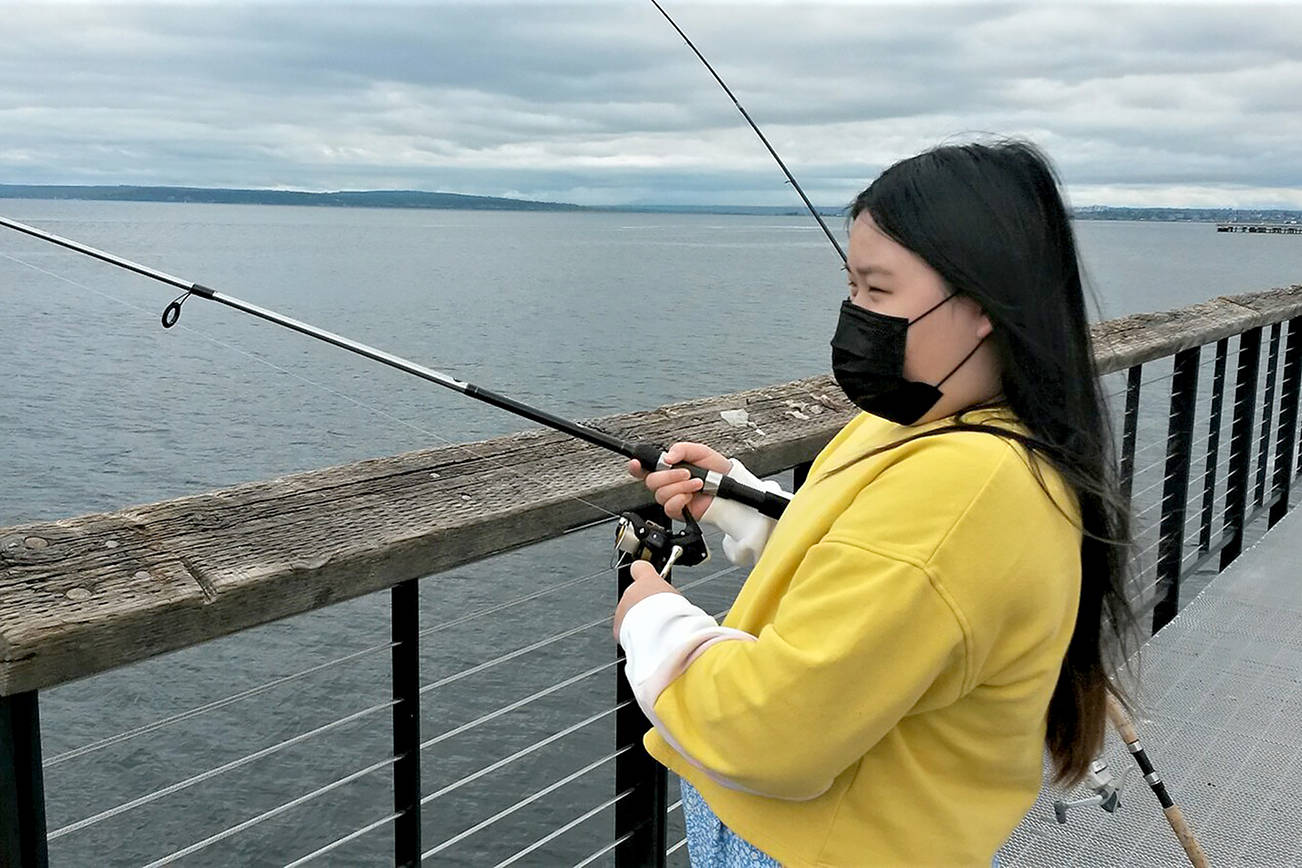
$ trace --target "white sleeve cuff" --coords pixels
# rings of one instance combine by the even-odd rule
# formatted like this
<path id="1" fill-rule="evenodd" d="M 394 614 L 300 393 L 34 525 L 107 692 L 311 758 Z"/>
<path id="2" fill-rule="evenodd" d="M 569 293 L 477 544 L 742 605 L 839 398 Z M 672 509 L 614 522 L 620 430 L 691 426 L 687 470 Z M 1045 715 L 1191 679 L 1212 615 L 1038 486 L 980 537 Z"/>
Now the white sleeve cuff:
<path id="1" fill-rule="evenodd" d="M 745 565 L 752 564 L 757 561 L 777 521 L 763 515 L 753 508 L 725 498 L 715 497 L 701 519 L 724 531 L 723 547 L 725 554 L 732 563 Z M 732 466 L 727 476 L 750 486 L 778 493 L 786 494 L 777 482 L 761 480 L 753 474 L 737 459 L 731 459 Z"/>
<path id="2" fill-rule="evenodd" d="M 626 677 L 636 693 L 642 688 L 653 689 L 650 705 L 665 686 L 681 673 L 707 645 L 722 639 L 741 639 L 754 641 L 754 637 L 742 631 L 720 626 L 711 616 L 678 593 L 664 592 L 646 597 L 631 607 L 625 615 L 620 630 L 620 645 L 624 648 Z"/>
<path id="3" fill-rule="evenodd" d="M 694 766 L 721 785 L 756 795 L 764 795 L 702 764 L 687 750 L 655 713 L 654 706 L 660 694 L 675 679 L 708 647 L 718 642 L 732 640 L 755 642 L 757 638 L 741 630 L 719 626 L 712 617 L 678 593 L 662 592 L 643 599 L 628 610 L 621 625 L 619 641 L 626 653 L 625 676 L 642 711 L 668 744 Z"/>

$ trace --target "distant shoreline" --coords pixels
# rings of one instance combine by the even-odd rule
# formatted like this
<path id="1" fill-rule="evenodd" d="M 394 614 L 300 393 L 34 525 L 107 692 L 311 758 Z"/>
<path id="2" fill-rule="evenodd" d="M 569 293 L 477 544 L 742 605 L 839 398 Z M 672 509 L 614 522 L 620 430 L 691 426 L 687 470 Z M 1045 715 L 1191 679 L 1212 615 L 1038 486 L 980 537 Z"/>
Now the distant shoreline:
<path id="1" fill-rule="evenodd" d="M 228 204 L 287 205 L 319 207 L 352 207 L 457 210 L 666 213 L 777 216 L 802 216 L 808 213 L 799 206 L 664 205 L 634 204 L 611 206 L 587 206 L 570 203 L 411 190 L 314 192 L 285 190 L 153 186 L 25 185 L 0 184 L 0 198 L 19 199 Z M 1302 210 L 1268 209 L 1122 207 L 1094 205 L 1074 209 L 1073 216 L 1080 220 L 1281 224 L 1302 223 Z M 818 206 L 822 216 L 839 217 L 845 213 L 842 207 Z"/>

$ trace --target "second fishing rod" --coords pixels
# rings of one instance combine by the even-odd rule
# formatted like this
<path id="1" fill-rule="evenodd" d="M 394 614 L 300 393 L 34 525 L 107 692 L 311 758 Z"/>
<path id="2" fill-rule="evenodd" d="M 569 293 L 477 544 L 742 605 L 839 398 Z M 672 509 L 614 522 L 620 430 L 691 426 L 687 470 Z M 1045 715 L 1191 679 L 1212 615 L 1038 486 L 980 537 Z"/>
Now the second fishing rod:
<path id="1" fill-rule="evenodd" d="M 164 328 L 171 328 L 179 321 L 182 305 L 192 296 L 215 302 L 297 332 L 399 370 L 631 459 L 636 459 L 646 469 L 668 469 L 664 447 L 650 443 L 637 443 L 557 415 L 486 388 L 467 382 L 385 351 L 249 302 L 199 283 L 187 280 L 39 228 L 0 216 L 0 225 L 182 290 L 182 294 L 166 306 L 161 318 Z M 703 482 L 702 492 L 742 503 L 771 518 L 779 518 L 789 502 L 788 496 L 747 485 L 722 474 L 688 464 L 673 465 L 688 471 Z"/>

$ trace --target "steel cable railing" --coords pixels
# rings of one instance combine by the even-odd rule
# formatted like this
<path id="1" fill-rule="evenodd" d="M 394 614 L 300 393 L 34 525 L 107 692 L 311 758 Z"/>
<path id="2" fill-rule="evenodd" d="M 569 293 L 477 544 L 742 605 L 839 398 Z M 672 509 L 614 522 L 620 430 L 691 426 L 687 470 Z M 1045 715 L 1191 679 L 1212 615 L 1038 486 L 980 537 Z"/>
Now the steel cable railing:
<path id="1" fill-rule="evenodd" d="M 599 813 L 614 805 L 634 792 L 634 788 L 627 788 L 622 792 L 568 822 L 504 860 L 496 864 L 495 868 L 505 868 L 557 838 Z"/>
<path id="2" fill-rule="evenodd" d="M 1202 519 L 1201 514 L 1196 514 L 1187 518 L 1184 524 L 1181 540 L 1183 546 L 1197 546 L 1197 540 L 1191 539 L 1188 533 L 1189 526 L 1196 522 L 1201 523 Z M 1132 561 L 1141 559 L 1160 545 L 1163 540 L 1159 532 L 1157 539 L 1138 552 L 1131 556 Z M 1213 528 L 1219 521 L 1224 528 L 1224 520 L 1230 510 L 1227 508 L 1212 518 Z M 1151 525 L 1150 529 L 1157 529 L 1158 525 Z"/>
<path id="3" fill-rule="evenodd" d="M 314 729 L 183 780 L 60 828 L 48 834 L 47 839 L 54 840 L 98 823 L 192 786 L 314 738 L 362 719 L 378 712 L 392 708 L 397 702 L 391 700 L 359 711 Z"/>
<path id="4" fill-rule="evenodd" d="M 502 706 L 475 719 L 424 741 L 419 746 L 421 751 L 500 717 L 599 673 L 616 667 L 620 662 L 618 658 L 598 665 L 545 688 L 507 705 Z M 725 609 L 713 616 L 717 619 L 729 610 Z"/>
<path id="5" fill-rule="evenodd" d="M 630 831 L 617 838 L 612 842 L 604 846 L 574 865 L 574 868 L 583 868 L 610 852 L 614 850 L 620 845 L 631 839 L 635 835 L 636 831 Z"/>
<path id="6" fill-rule="evenodd" d="M 499 708 L 463 725 L 443 733 L 421 744 L 421 750 L 470 730 L 602 671 L 609 670 L 620 663 L 615 660 L 592 668 L 505 706 Z M 423 805 L 501 767 L 538 748 L 631 704 L 631 700 L 602 711 L 586 719 L 525 748 L 513 755 L 499 761 L 420 799 Z M 536 800 L 546 792 L 540 791 L 446 841 L 422 855 L 422 861 Z M 635 746 L 628 745 L 596 763 L 608 762 Z M 552 785 L 548 792 L 576 778 L 580 773 Z M 726 608 L 712 615 L 716 620 L 726 614 Z M 704 578 L 694 584 L 703 583 Z"/>
<path id="7" fill-rule="evenodd" d="M 612 622 L 613 614 L 579 625 L 470 667 L 421 687 L 419 691 L 422 695 L 432 690 L 463 679 L 568 638 L 595 627 Z M 679 590 L 688 590 L 709 581 L 737 571 L 741 568 L 735 565 L 715 572 L 693 582 L 680 586 Z"/>
<path id="8" fill-rule="evenodd" d="M 286 864 L 285 868 L 298 868 L 313 861 L 321 856 L 325 855 L 344 845 L 384 826 L 393 822 L 400 817 L 401 813 L 392 813 L 387 816 L 364 826 L 311 852 L 290 863 Z"/>
<path id="9" fill-rule="evenodd" d="M 1214 436 L 1223 441 L 1231 439 L 1230 433 L 1227 429 L 1228 423 L 1223 422 L 1220 428 L 1213 431 L 1209 429 L 1206 435 L 1190 443 L 1189 450 L 1191 455 L 1195 453 L 1199 447 L 1205 446 Z M 1136 450 L 1131 457 L 1132 462 L 1141 455 L 1157 449 L 1162 449 L 1168 446 L 1167 437 L 1165 435 L 1158 437 L 1154 437 L 1152 442 L 1142 448 Z M 1164 456 L 1131 473 L 1131 478 L 1136 479 L 1153 468 L 1163 465 L 1166 460 Z M 1237 409 L 1237 403 L 1230 411 Z"/>
<path id="10" fill-rule="evenodd" d="M 1166 437 L 1154 437 L 1152 442 L 1136 450 L 1133 454 L 1132 459 L 1137 456 L 1161 447 L 1165 445 Z M 1174 378 L 1175 372 L 1170 373 L 1141 383 L 1140 387 Z M 1210 356 L 1198 365 L 1198 371 L 1201 372 L 1216 361 L 1215 356 Z M 1113 398 L 1128 392 L 1128 387 L 1124 387 L 1116 392 L 1109 393 L 1108 397 Z M 1244 401 L 1238 401 L 1228 410 L 1222 409 L 1221 414 L 1225 415 L 1238 407 Z M 1185 393 L 1181 392 L 1166 396 L 1169 401 Z M 1211 398 L 1215 394 L 1213 386 Z M 1136 431 L 1137 435 L 1144 432 Z M 1200 377 L 1200 382 L 1204 382 Z"/>
<path id="11" fill-rule="evenodd" d="M 575 864 L 574 868 L 583 868 L 610 852 L 633 836 L 636 832 L 629 832 L 594 852 L 579 862 Z M 686 845 L 686 838 L 683 838 L 666 850 L 667 857 Z M 666 808 L 666 817 L 681 807 L 683 801 L 680 799 Z"/>
<path id="12" fill-rule="evenodd" d="M 392 641 L 371 646 L 271 680 L 236 693 L 116 734 L 61 753 L 44 760 L 43 767 L 48 768 L 90 753 L 118 744 L 261 694 L 284 685 L 369 655 L 392 649 L 398 644 Z M 613 569 L 607 568 L 559 583 L 424 629 L 418 634 L 422 637 L 525 603 L 589 580 L 610 574 Z M 722 533 L 714 533 L 714 539 L 722 538 Z M 607 518 L 597 524 L 607 523 Z"/>
<path id="13" fill-rule="evenodd" d="M 387 641 L 272 680 L 225 697 L 56 755 L 42 763 L 47 768 L 86 754 L 91 753 L 252 697 L 289 683 L 365 656 L 394 648 L 397 643 Z M 450 621 L 421 630 L 420 636 L 425 636 L 517 605 L 611 572 L 610 567 L 536 591 L 512 600 L 470 613 Z"/>
<path id="14" fill-rule="evenodd" d="M 1132 516 L 1132 520 L 1137 523 L 1156 509 L 1163 507 L 1170 498 L 1170 495 L 1164 495 L 1162 499 L 1146 507 Z M 1167 476 L 1162 480 L 1149 486 L 1132 496 L 1132 500 L 1140 494 L 1145 493 L 1177 477 L 1175 476 Z M 1219 478 L 1220 472 L 1227 469 L 1237 453 L 1232 453 L 1223 461 L 1218 464 L 1215 469 Z M 1200 477 L 1195 477 L 1189 481 L 1197 480 L 1205 485 L 1210 469 L 1203 472 Z M 1198 496 L 1198 492 L 1191 488 L 1187 496 L 1191 498 Z M 1195 511 L 1201 511 L 1201 507 L 1191 501 L 1185 505 L 1196 507 Z"/>
<path id="15" fill-rule="evenodd" d="M 1144 524 L 1142 520 L 1151 514 L 1155 510 L 1163 507 L 1169 498 L 1167 496 L 1132 515 L 1132 524 L 1137 527 L 1144 527 L 1137 536 L 1148 530 L 1158 528 L 1157 524 Z M 1203 507 L 1191 499 L 1197 494 L 1191 489 L 1186 507 L 1191 514 L 1186 518 L 1185 525 L 1186 530 L 1191 523 L 1201 521 Z M 1215 468 L 1218 472 L 1227 468 L 1232 459 L 1228 459 Z M 1225 504 L 1226 493 L 1223 489 L 1218 496 L 1222 506 Z M 1200 477 L 1200 483 L 1205 484 L 1210 469 Z M 1224 513 L 1213 516 L 1213 525 L 1217 519 L 1224 517 Z M 1174 477 L 1167 477 L 1166 481 Z"/>
<path id="16" fill-rule="evenodd" d="M 1222 439 L 1226 439 L 1224 430 L 1217 430 L 1191 442 L 1188 450 L 1191 457 L 1197 452 L 1199 447 L 1205 446 L 1214 436 L 1218 436 Z M 1167 459 L 1164 457 L 1150 463 L 1139 470 L 1132 473 L 1132 479 L 1137 479 L 1152 469 L 1165 465 Z M 1132 493 L 1132 499 L 1153 489 L 1156 485 L 1151 485 L 1140 491 Z M 1161 446 L 1166 446 L 1165 437 L 1159 442 L 1152 445 Z M 1175 477 L 1167 476 L 1157 484 L 1168 481 Z"/>
<path id="17" fill-rule="evenodd" d="M 686 836 L 679 840 L 679 841 L 667 848 L 665 853 L 666 857 L 670 856 L 677 851 L 686 845 L 687 841 Z M 682 806 L 682 800 L 680 799 L 666 808 L 666 817 Z"/>
<path id="18" fill-rule="evenodd" d="M 1193 516 L 1186 523 L 1186 533 L 1182 540 L 1182 549 L 1192 547 L 1196 549 L 1187 555 L 1182 553 L 1182 559 L 1180 568 L 1182 575 L 1189 566 L 1197 562 L 1201 558 L 1209 556 L 1210 552 L 1204 552 L 1198 547 L 1196 542 L 1188 538 L 1187 532 L 1188 524 L 1201 516 Z M 1212 517 L 1213 528 L 1219 523 L 1223 534 L 1226 527 L 1226 520 L 1233 508 L 1222 501 L 1223 510 Z M 1261 507 L 1254 508 L 1249 504 L 1244 504 L 1245 518 L 1250 521 L 1255 518 L 1259 518 L 1261 514 Z M 1138 557 L 1148 553 L 1159 546 L 1161 542 L 1160 538 L 1143 550 Z M 1158 582 L 1154 581 L 1145 587 L 1141 593 L 1146 593 L 1156 587 Z"/>
<path id="19" fill-rule="evenodd" d="M 1138 389 L 1142 391 L 1147 386 L 1173 379 L 1176 373 L 1174 369 L 1170 372 L 1142 381 L 1138 385 Z M 1116 390 L 1105 393 L 1105 399 L 1109 400 L 1127 394 L 1130 388 L 1128 384 Z M 1215 363 L 1215 355 L 1210 355 L 1205 359 L 1199 362 L 1198 368 L 1199 372 Z M 1117 371 L 1103 376 L 1124 376 L 1126 371 Z M 1158 360 L 1140 363 L 1148 366 Z M 1201 349 L 1214 344 L 1203 344 L 1200 348 Z"/>
<path id="20" fill-rule="evenodd" d="M 635 745 L 627 745 L 585 766 L 577 771 L 518 801 L 507 808 L 468 828 L 421 854 L 422 862 L 501 820 L 508 816 L 607 763 L 632 750 Z"/>
<path id="21" fill-rule="evenodd" d="M 594 714 L 583 720 L 565 728 L 455 781 L 421 798 L 420 803 L 423 806 L 463 786 L 502 768 L 544 747 L 632 704 L 631 700 L 620 703 L 613 707 Z"/>
<path id="22" fill-rule="evenodd" d="M 165 727 L 235 703 L 318 672 L 370 654 L 394 648 L 396 643 L 388 642 L 357 651 L 285 676 L 280 677 L 232 695 L 187 710 L 56 755 L 43 762 L 43 766 L 47 768 L 61 763 L 158 730 Z"/>
<path id="23" fill-rule="evenodd" d="M 1173 370 L 1172 372 L 1154 377 L 1140 382 L 1138 388 L 1141 390 L 1146 386 L 1172 379 L 1175 374 Z M 1105 399 L 1110 400 L 1125 394 L 1130 390 L 1128 385 L 1113 391 L 1105 393 Z M 1124 372 L 1118 371 L 1106 376 L 1110 376 L 1115 375 L 1120 376 Z M 1141 363 L 1142 364 L 1153 364 L 1154 360 L 1153 361 Z"/>
<path id="24" fill-rule="evenodd" d="M 559 584 L 535 591 L 517 598 L 463 615 L 452 620 L 419 630 L 418 636 L 422 638 L 433 634 L 507 609 L 573 586 L 592 579 L 608 575 L 613 571 L 609 566 L 595 572 L 559 583 Z"/>
<path id="25" fill-rule="evenodd" d="M 616 659 L 591 668 L 507 705 L 502 706 L 475 719 L 431 738 L 419 744 L 421 751 L 489 722 L 518 709 L 599 673 L 615 668 L 620 662 Z"/>
<path id="26" fill-rule="evenodd" d="M 387 757 L 386 759 L 359 770 L 266 811 L 148 864 L 144 868 L 160 868 L 226 839 L 302 805 L 332 791 L 392 765 L 396 762 L 396 757 Z"/>

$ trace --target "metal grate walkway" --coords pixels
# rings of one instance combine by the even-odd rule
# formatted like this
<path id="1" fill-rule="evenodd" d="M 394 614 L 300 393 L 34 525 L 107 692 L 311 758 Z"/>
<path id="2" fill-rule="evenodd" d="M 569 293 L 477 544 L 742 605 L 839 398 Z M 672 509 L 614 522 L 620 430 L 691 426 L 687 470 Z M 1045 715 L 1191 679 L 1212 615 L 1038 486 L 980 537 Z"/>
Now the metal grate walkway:
<path id="1" fill-rule="evenodd" d="M 1302 866 L 1302 660 L 1302 510 L 1294 510 L 1219 576 L 1141 650 L 1144 716 L 1135 719 L 1140 738 L 1176 802 L 1180 804 L 1213 866 Z M 1004 866 L 1177 866 L 1188 863 L 1152 794 L 1136 770 L 1121 793 L 1121 807 L 1112 816 L 1092 807 L 1073 809 L 1065 826 L 1054 821 L 1053 800 L 1064 796 L 1060 790 L 1047 788 L 999 854 Z M 1109 731 L 1107 761 L 1117 779 L 1134 764 L 1115 732 Z"/>

